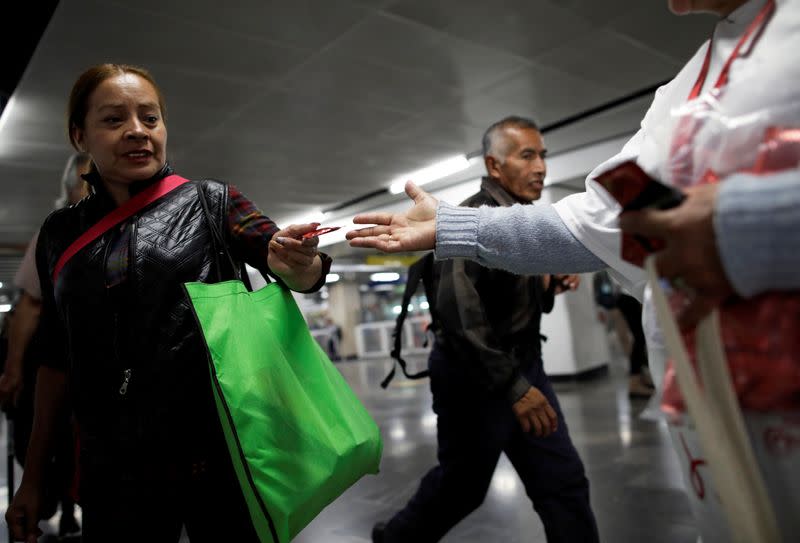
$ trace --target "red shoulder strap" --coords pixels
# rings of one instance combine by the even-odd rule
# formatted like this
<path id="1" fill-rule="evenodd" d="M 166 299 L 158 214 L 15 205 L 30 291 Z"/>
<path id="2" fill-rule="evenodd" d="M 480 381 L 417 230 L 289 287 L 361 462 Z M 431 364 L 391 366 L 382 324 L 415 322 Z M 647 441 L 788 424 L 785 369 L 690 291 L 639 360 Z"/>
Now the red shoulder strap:
<path id="1" fill-rule="evenodd" d="M 105 216 L 101 220 L 86 231 L 67 248 L 57 261 L 53 274 L 54 284 L 60 272 L 66 263 L 76 254 L 87 245 L 107 231 L 123 221 L 151 203 L 159 199 L 173 190 L 189 181 L 177 175 L 170 175 L 156 182 Z"/>

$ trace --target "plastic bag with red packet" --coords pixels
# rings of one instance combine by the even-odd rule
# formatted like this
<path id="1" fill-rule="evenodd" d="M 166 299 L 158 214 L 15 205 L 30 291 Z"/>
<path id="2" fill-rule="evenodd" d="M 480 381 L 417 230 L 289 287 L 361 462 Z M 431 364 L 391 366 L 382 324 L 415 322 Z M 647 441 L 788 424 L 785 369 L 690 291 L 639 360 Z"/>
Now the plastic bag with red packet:
<path id="1" fill-rule="evenodd" d="M 775 454 L 773 435 L 789 436 L 798 429 L 792 413 L 797 413 L 800 340 L 797 327 L 800 322 L 800 297 L 793 295 L 766 294 L 752 300 L 731 300 L 681 339 L 670 311 L 676 312 L 688 302 L 686 293 L 658 280 L 651 259 L 647 264 L 656 308 L 672 355 L 663 380 L 662 407 L 671 417 L 670 433 L 682 439 L 687 434 L 696 438 L 705 454 L 701 464 L 711 469 L 709 483 L 717 496 L 738 496 L 736 500 L 706 497 L 703 484 L 691 501 L 705 536 L 726 538 L 735 533 L 734 541 L 777 540 L 780 529 L 776 514 L 774 505 L 776 490 L 793 485 L 775 485 L 764 479 L 763 473 L 780 476 L 794 470 L 796 456 L 791 445 Z M 647 207 L 666 209 L 680 204 L 684 197 L 681 191 L 657 182 L 631 161 L 598 177 L 597 181 L 615 197 L 625 212 Z M 622 241 L 622 258 L 642 267 L 648 255 L 663 248 L 663 241 L 625 234 Z M 779 164 L 782 156 L 793 154 L 773 138 L 759 157 L 758 164 Z M 768 417 L 743 417 L 739 407 L 768 413 Z M 689 465 L 692 484 L 703 480 L 693 465 Z M 752 439 L 748 434 L 748 425 L 763 437 Z M 720 504 L 725 512 L 727 523 L 719 522 Z M 780 138 L 787 131 L 769 130 Z M 785 413 L 784 417 L 772 418 L 776 411 Z M 683 419 L 688 405 L 691 418 Z M 670 292 L 668 303 L 663 291 Z"/>
<path id="2" fill-rule="evenodd" d="M 712 479 L 711 492 L 700 492 L 692 504 L 700 525 L 710 527 L 708 540 L 739 541 L 800 541 L 800 370 L 800 294 L 796 291 L 766 293 L 751 299 L 729 299 L 701 321 L 697 328 L 681 337 L 674 315 L 693 294 L 684 288 L 671 289 L 657 274 L 652 256 L 645 260 L 650 286 L 647 315 L 658 315 L 658 340 L 662 335 L 671 358 L 662 385 L 662 405 L 674 437 L 688 431 L 696 440 L 703 463 L 688 462 L 682 467 L 690 486 L 704 465 Z M 663 107 L 681 98 L 665 90 L 666 102 L 655 105 L 637 156 L 650 175 L 679 190 L 703 183 L 724 183 L 736 175 L 746 175 L 769 184 L 777 171 L 800 173 L 800 88 L 797 84 L 800 66 L 792 55 L 780 55 L 775 52 L 796 46 L 797 12 L 784 2 L 766 0 L 750 3 L 757 11 L 720 67 L 714 63 L 713 53 L 724 52 L 713 35 L 701 67 L 685 102 L 667 111 Z M 659 240 L 623 239 L 623 257 L 640 265 L 643 256 L 658 249 Z M 618 178 L 605 186 L 623 202 L 624 171 L 609 172 Z M 640 177 L 630 185 L 649 186 L 655 181 Z M 713 516 L 717 505 L 724 511 L 725 523 Z M 782 239 L 768 241 L 781 247 Z M 765 265 L 748 259 L 750 266 Z"/>
<path id="3" fill-rule="evenodd" d="M 731 375 L 742 408 L 763 411 L 800 411 L 800 294 L 792 292 L 770 292 L 745 301 L 739 298 L 726 301 L 719 309 L 722 339 Z M 678 149 L 673 156 L 675 161 L 682 161 L 687 153 L 692 153 L 697 183 L 718 183 L 733 173 L 745 172 L 763 176 L 764 182 L 769 182 L 768 174 L 798 167 L 800 163 L 800 127 L 766 126 L 760 129 L 761 141 L 751 145 L 750 165 L 740 164 L 738 171 L 721 171 L 717 166 L 725 163 L 723 156 L 736 156 L 735 162 L 741 162 L 744 157 L 730 148 L 717 126 L 717 130 L 704 135 L 708 146 L 703 150 Z M 664 209 L 678 204 L 682 198 L 681 192 L 652 178 L 632 162 L 627 162 L 596 178 L 621 204 L 624 211 L 649 207 Z M 647 255 L 664 247 L 662 241 L 623 234 L 622 257 L 628 261 L 642 267 Z M 675 381 L 674 368 L 670 365 L 665 376 L 661 405 L 667 413 L 678 415 L 686 409 Z M 688 303 L 682 290 L 671 289 L 669 300 L 674 310 Z M 740 144 L 748 142 L 739 131 L 749 128 L 740 118 L 737 123 L 729 119 L 727 124 L 739 127 L 729 138 Z M 673 162 L 671 172 L 682 174 L 675 179 L 678 186 L 687 186 L 689 177 L 683 168 Z M 695 332 L 690 332 L 683 335 L 689 354 L 695 353 Z M 716 119 L 716 124 L 722 123 L 723 119 Z"/>

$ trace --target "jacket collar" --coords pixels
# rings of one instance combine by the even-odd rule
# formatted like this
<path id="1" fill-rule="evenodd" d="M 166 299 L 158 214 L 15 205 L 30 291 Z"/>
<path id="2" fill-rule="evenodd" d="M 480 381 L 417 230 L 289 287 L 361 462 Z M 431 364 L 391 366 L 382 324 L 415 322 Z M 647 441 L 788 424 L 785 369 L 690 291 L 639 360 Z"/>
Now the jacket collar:
<path id="1" fill-rule="evenodd" d="M 107 200 L 113 203 L 113 200 L 105 188 L 100 175 L 93 165 L 90 172 L 81 176 L 91 187 L 93 192 L 97 198 L 103 201 Z M 129 185 L 129 192 L 132 197 L 157 181 L 175 172 L 169 164 L 165 163 L 164 165 L 155 175 L 148 179 L 134 182 Z"/>
<path id="2" fill-rule="evenodd" d="M 518 203 L 521 204 L 531 204 L 531 202 L 521 200 L 515 197 L 503 188 L 497 180 L 488 176 L 483 176 L 481 184 L 481 190 L 485 191 L 501 206 L 507 207 Z"/>

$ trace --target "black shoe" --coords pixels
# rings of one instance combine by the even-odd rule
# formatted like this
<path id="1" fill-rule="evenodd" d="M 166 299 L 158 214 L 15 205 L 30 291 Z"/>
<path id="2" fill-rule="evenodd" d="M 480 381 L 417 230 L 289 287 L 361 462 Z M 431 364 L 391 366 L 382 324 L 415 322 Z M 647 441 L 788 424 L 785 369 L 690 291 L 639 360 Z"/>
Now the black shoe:
<path id="1" fill-rule="evenodd" d="M 373 543 L 384 543 L 384 535 L 387 523 L 385 522 L 379 522 L 374 525 L 371 536 Z"/>
<path id="2" fill-rule="evenodd" d="M 655 391 L 654 387 L 649 387 L 642 379 L 641 375 L 637 374 L 629 377 L 629 389 L 628 394 L 631 399 L 645 399 L 651 397 Z"/>

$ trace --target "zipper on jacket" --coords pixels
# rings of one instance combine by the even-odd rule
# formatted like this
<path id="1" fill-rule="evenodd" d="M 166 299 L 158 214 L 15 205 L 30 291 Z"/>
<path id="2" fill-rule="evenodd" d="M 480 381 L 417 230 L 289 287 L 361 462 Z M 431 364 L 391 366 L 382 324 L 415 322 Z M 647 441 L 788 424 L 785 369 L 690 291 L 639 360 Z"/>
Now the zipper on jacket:
<path id="1" fill-rule="evenodd" d="M 134 273 L 135 252 L 137 228 L 137 216 L 133 215 L 130 219 L 130 230 L 126 276 L 126 284 L 122 288 L 126 289 L 128 293 L 128 300 L 132 299 L 130 293 L 134 292 Z M 120 396 L 126 396 L 132 375 L 132 368 L 128 368 L 123 371 L 123 380 L 119 390 Z M 122 363 L 122 359 L 119 352 L 119 339 L 120 335 L 117 321 L 115 336 L 115 347 L 117 350 L 117 360 Z M 115 318 L 118 317 L 119 312 L 115 310 Z"/>
<path id="2" fill-rule="evenodd" d="M 118 393 L 122 396 L 126 395 L 130 381 L 132 373 L 132 369 L 129 368 L 124 370 L 123 375 L 123 380 Z"/>
<path id="3" fill-rule="evenodd" d="M 129 289 L 129 292 L 134 292 L 134 285 L 133 281 L 135 277 L 134 271 L 136 252 L 136 240 L 138 220 L 138 215 L 133 215 L 130 219 L 130 231 L 128 253 L 128 257 L 126 277 Z"/>
<path id="4" fill-rule="evenodd" d="M 120 302 L 118 291 L 112 294 L 113 289 L 127 288 L 129 286 L 120 284 L 110 287 L 106 284 L 106 298 L 112 312 L 112 331 L 111 336 L 114 361 L 117 367 L 123 366 L 123 360 L 121 355 L 120 342 L 120 310 L 119 306 Z M 103 275 L 104 281 L 107 281 L 109 272 L 108 265 L 111 248 L 115 240 L 125 230 L 125 222 L 118 226 L 120 227 L 114 229 L 105 246 L 103 262 Z M 120 396 L 125 396 L 127 393 L 133 369 L 127 368 L 122 370 L 122 380 L 118 391 Z M 128 262 L 130 262 L 130 255 L 128 255 Z M 130 271 L 126 269 L 126 275 Z"/>

